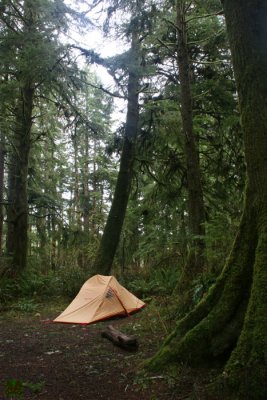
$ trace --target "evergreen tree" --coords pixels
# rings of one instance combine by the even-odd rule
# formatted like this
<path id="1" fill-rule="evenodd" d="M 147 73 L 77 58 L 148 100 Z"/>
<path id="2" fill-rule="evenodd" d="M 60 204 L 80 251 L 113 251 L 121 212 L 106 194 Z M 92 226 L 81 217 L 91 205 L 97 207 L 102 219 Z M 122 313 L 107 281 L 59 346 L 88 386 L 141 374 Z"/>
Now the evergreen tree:
<path id="1" fill-rule="evenodd" d="M 150 21 L 149 17 L 152 8 L 145 3 L 137 1 L 132 3 L 116 1 L 108 8 L 108 12 L 109 18 L 116 10 L 123 10 L 130 16 L 130 20 L 124 29 L 124 35 L 130 41 L 131 45 L 130 49 L 124 54 L 105 60 L 100 57 L 91 51 L 82 49 L 83 53 L 93 62 L 104 65 L 114 77 L 116 82 L 125 82 L 125 74 L 128 75 L 127 89 L 126 93 L 127 101 L 127 112 L 123 142 L 118 176 L 113 199 L 108 217 L 92 271 L 92 273 L 96 273 L 109 274 L 119 242 L 131 188 L 133 169 L 135 154 L 135 144 L 138 132 L 139 108 L 138 100 L 141 89 L 140 85 L 143 73 L 142 72 L 141 43 L 143 39 L 142 35 L 146 36 L 150 30 Z M 116 77 L 116 72 L 120 72 L 120 77 Z"/>
<path id="2" fill-rule="evenodd" d="M 206 297 L 196 308 L 178 323 L 176 329 L 168 338 L 160 351 L 147 365 L 152 369 L 157 369 L 168 363 L 181 361 L 195 363 L 225 355 L 229 357 L 223 373 L 219 379 L 214 398 L 245 399 L 265 399 L 267 395 L 266 376 L 267 372 L 266 355 L 267 344 L 266 323 L 266 232 L 267 228 L 266 215 L 267 168 L 266 161 L 266 106 L 267 88 L 265 72 L 267 67 L 266 48 L 266 27 L 267 7 L 266 2 L 260 1 L 255 4 L 250 2 L 232 1 L 225 0 L 223 3 L 231 48 L 238 91 L 242 122 L 244 133 L 245 155 L 247 167 L 247 177 L 244 209 L 239 228 L 231 253 L 219 278 Z"/>
<path id="3" fill-rule="evenodd" d="M 65 46 L 59 45 L 58 40 L 60 29 L 64 30 L 66 26 L 65 21 L 65 16 L 68 9 L 61 0 L 53 1 L 36 1 L 27 0 L 11 3 L 3 3 L 1 18 L 2 25 L 1 52 L 4 56 L 5 61 L 2 65 L 2 76 L 8 75 L 7 83 L 2 87 L 4 95 L 10 97 L 9 108 L 12 112 L 7 140 L 9 144 L 9 160 L 8 199 L 7 220 L 8 224 L 7 241 L 7 252 L 11 258 L 12 274 L 16 275 L 26 267 L 27 263 L 28 237 L 28 174 L 30 152 L 34 138 L 33 132 L 34 110 L 41 96 L 48 98 L 52 91 L 61 90 L 67 80 L 66 74 L 67 66 L 66 62 L 71 63 Z M 70 85 L 63 92 L 67 98 L 66 92 Z"/>
<path id="4" fill-rule="evenodd" d="M 101 84 L 89 70 L 82 72 L 82 82 L 70 104 L 62 102 L 59 95 L 54 102 L 41 99 L 34 111 L 40 116 L 36 121 L 32 133 L 36 139 L 32 145 L 29 167 L 29 181 L 28 186 L 31 230 L 30 241 L 31 254 L 34 262 L 40 264 L 42 271 L 46 271 L 67 265 L 77 266 L 88 269 L 98 240 L 99 232 L 103 227 L 106 214 L 103 193 L 107 196 L 111 190 L 113 169 L 113 162 L 106 153 L 105 149 L 110 139 L 110 115 L 112 108 L 111 98 L 96 87 Z"/>
<path id="5" fill-rule="evenodd" d="M 107 276 L 110 273 L 114 258 L 119 242 L 131 188 L 134 158 L 135 144 L 138 132 L 138 125 L 139 109 L 138 100 L 140 76 L 140 40 L 138 32 L 140 27 L 138 16 L 132 22 L 130 29 L 131 43 L 130 56 L 128 68 L 129 68 L 128 88 L 127 92 L 128 96 L 127 114 L 125 128 L 125 133 L 122 150 L 119 171 L 113 199 L 111 207 L 100 244 L 95 260 L 92 273 L 100 273 Z"/>
<path id="6" fill-rule="evenodd" d="M 185 271 L 186 275 L 193 277 L 197 273 L 201 272 L 204 264 L 204 254 L 205 214 L 203 193 L 199 158 L 197 142 L 194 131 L 193 122 L 193 114 L 192 95 L 190 85 L 190 71 L 188 41 L 187 34 L 188 26 L 186 21 L 188 8 L 190 8 L 190 4 L 184 1 L 177 0 L 176 5 L 176 22 L 177 44 L 177 60 L 180 88 L 180 93 L 183 140 L 183 145 L 186 165 L 188 196 L 188 211 L 189 231 L 194 243 L 193 248 L 190 253 L 187 265 Z"/>
<path id="7" fill-rule="evenodd" d="M 215 225 L 220 218 L 227 225 L 239 215 L 242 184 L 243 165 L 241 137 L 237 110 L 233 116 L 233 109 L 236 109 L 235 88 L 229 56 L 229 51 L 225 36 L 225 25 L 217 15 L 221 13 L 218 4 L 198 6 L 192 3 L 187 11 L 185 24 L 189 26 L 186 31 L 188 36 L 186 49 L 188 53 L 193 126 L 195 146 L 199 155 L 199 162 L 206 208 L 207 225 L 209 234 L 206 239 L 208 246 L 207 250 L 208 262 L 212 261 L 212 270 L 221 271 L 222 261 L 212 250 L 215 242 L 226 245 L 226 241 L 219 233 L 219 228 L 215 233 Z M 141 131 L 138 143 L 136 171 L 137 181 L 137 189 L 140 193 L 141 205 L 137 203 L 136 211 L 137 215 L 144 209 L 150 216 L 146 221 L 147 228 L 153 230 L 155 228 L 152 214 L 158 216 L 155 225 L 160 225 L 159 219 L 163 210 L 168 208 L 170 226 L 169 243 L 176 243 L 176 265 L 187 272 L 186 263 L 188 248 L 192 247 L 192 235 L 189 230 L 187 163 L 185 157 L 181 115 L 180 111 L 181 91 L 176 63 L 177 53 L 177 36 L 174 11 L 170 6 L 166 11 L 164 7 L 157 12 L 157 21 L 154 25 L 153 35 L 146 38 L 147 56 L 145 60 L 146 66 L 150 66 L 150 74 L 145 78 L 149 84 L 148 92 L 143 94 L 145 104 L 141 104 L 140 125 Z M 155 234 L 146 251 L 145 234 L 140 243 L 143 250 L 138 251 L 139 255 L 146 253 L 160 256 L 158 249 L 163 249 L 160 234 Z M 165 225 L 165 218 L 160 222 Z M 201 237 L 196 234 L 196 241 Z M 177 224 L 175 230 L 174 220 Z M 223 184 L 227 179 L 227 185 Z"/>

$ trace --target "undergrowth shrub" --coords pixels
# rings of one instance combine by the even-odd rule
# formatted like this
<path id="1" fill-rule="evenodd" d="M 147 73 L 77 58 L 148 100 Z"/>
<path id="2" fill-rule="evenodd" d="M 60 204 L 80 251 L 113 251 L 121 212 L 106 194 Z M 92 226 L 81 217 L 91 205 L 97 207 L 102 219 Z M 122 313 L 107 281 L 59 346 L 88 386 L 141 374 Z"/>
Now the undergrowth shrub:
<path id="1" fill-rule="evenodd" d="M 209 289 L 216 281 L 216 277 L 211 275 L 212 274 L 208 274 L 203 276 L 202 276 L 198 279 L 193 281 L 192 283 L 191 296 L 192 294 L 193 305 L 195 305 L 208 293 Z"/>
<path id="2" fill-rule="evenodd" d="M 33 299 L 23 298 L 16 302 L 13 306 L 12 308 L 18 311 L 26 313 L 29 313 L 37 311 L 39 304 L 34 301 L 36 300 Z"/>
<path id="3" fill-rule="evenodd" d="M 30 297 L 38 295 L 39 296 L 49 296 L 54 295 L 57 291 L 57 277 L 52 273 L 45 275 L 39 274 L 35 272 L 25 272 L 22 277 L 18 282 L 20 290 L 20 295 L 23 297 Z"/>
<path id="4" fill-rule="evenodd" d="M 18 297 L 19 293 L 18 287 L 16 283 L 12 280 L 5 277 L 2 277 L 0 281 L 0 305 L 4 305 L 7 303 L 12 301 L 13 299 Z"/>
<path id="5" fill-rule="evenodd" d="M 47 297 L 54 296 L 59 294 L 58 287 L 58 278 L 52 274 L 46 275 L 38 274 L 34 271 L 25 271 L 21 276 L 16 279 L 12 279 L 7 277 L 2 277 L 0 281 L 0 304 L 6 304 L 15 301 L 19 299 L 30 299 L 34 297 Z"/>
<path id="6" fill-rule="evenodd" d="M 22 275 L 16 279 L 5 277 L 1 277 L 0 282 L 0 304 L 5 307 L 9 304 L 16 303 L 15 308 L 24 311 L 34 311 L 33 298 L 35 302 L 40 298 L 46 299 L 56 297 L 67 297 L 71 299 L 75 296 L 86 279 L 88 279 L 88 275 L 78 267 L 65 267 L 56 272 L 50 272 L 47 274 L 42 274 L 36 270 L 28 270 L 22 273 Z"/>
<path id="7" fill-rule="evenodd" d="M 124 277 L 125 284 L 129 290 L 136 294 L 137 296 L 142 297 L 153 295 L 159 296 L 164 295 L 168 295 L 172 294 L 177 282 L 180 272 L 177 268 L 157 268 L 142 272 L 138 275 L 134 275 L 130 274 Z"/>
<path id="8" fill-rule="evenodd" d="M 64 267 L 65 268 L 61 268 L 57 274 L 59 281 L 60 294 L 67 297 L 72 298 L 77 295 L 82 285 L 88 278 L 88 273 L 77 267 L 72 267 L 68 268 Z"/>

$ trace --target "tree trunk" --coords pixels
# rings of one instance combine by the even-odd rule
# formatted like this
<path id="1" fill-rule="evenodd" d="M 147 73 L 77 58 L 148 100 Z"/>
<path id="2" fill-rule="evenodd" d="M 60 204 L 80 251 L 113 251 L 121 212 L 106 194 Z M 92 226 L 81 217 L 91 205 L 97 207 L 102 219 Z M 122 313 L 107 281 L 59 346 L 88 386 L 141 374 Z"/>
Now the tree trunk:
<path id="1" fill-rule="evenodd" d="M 0 140 L 1 140 L 0 147 L 0 254 L 2 254 L 3 232 L 4 210 L 3 204 L 4 198 L 4 172 L 5 154 L 4 135 L 1 135 Z"/>
<path id="2" fill-rule="evenodd" d="M 89 226 L 90 220 L 89 222 L 90 208 L 90 202 L 89 181 L 89 139 L 88 134 L 89 133 L 85 132 L 84 137 L 84 150 L 83 158 L 84 156 L 83 169 L 83 198 L 82 202 L 83 214 L 83 230 L 85 234 L 85 237 L 88 238 L 89 236 Z"/>
<path id="3" fill-rule="evenodd" d="M 8 164 L 8 196 L 7 219 L 7 225 L 6 248 L 7 256 L 11 257 L 14 251 L 14 243 L 13 239 L 14 233 L 14 218 L 15 218 L 13 205 L 15 197 L 16 174 L 16 160 L 15 155 L 13 150 L 12 153 L 9 153 Z"/>
<path id="4" fill-rule="evenodd" d="M 18 60 L 20 68 L 16 75 L 18 91 L 18 95 L 14 112 L 14 125 L 12 141 L 12 148 L 11 163 L 9 171 L 9 203 L 7 214 L 8 225 L 7 240 L 7 250 L 10 256 L 11 275 L 16 276 L 26 268 L 27 264 L 28 242 L 28 192 L 27 194 L 29 156 L 31 145 L 31 135 L 34 92 L 34 73 L 31 65 L 26 62 L 28 48 L 31 45 L 30 40 L 31 36 L 35 31 L 34 22 L 34 13 L 31 1 L 25 0 L 23 4 L 23 22 L 20 32 L 22 36 L 24 45 L 18 48 Z"/>
<path id="5" fill-rule="evenodd" d="M 78 140 L 76 130 L 75 133 L 72 138 L 74 150 L 74 186 L 73 207 L 73 222 L 75 226 L 80 223 L 81 208 L 80 207 L 80 178 L 78 160 Z"/>
<path id="6" fill-rule="evenodd" d="M 4 191 L 5 183 L 4 185 L 5 177 L 5 168 L 6 146 L 6 141 L 8 128 L 4 126 L 6 125 L 5 124 L 1 124 L 0 139 L 1 143 L 0 144 L 0 203 L 1 201 L 0 208 L 0 254 L 2 254 L 4 250 L 3 241 L 3 236 L 4 216 Z M 6 114 L 7 116 L 6 108 L 5 104 L 1 104 L 1 117 L 3 121 L 4 121 Z M 6 84 L 7 82 L 8 84 L 9 77 L 7 73 L 3 78 Z"/>
<path id="7" fill-rule="evenodd" d="M 27 262 L 28 240 L 28 200 L 27 189 L 28 169 L 30 146 L 30 137 L 32 122 L 33 98 L 34 91 L 31 87 L 30 83 L 26 83 L 20 92 L 20 96 L 18 100 L 15 112 L 16 116 L 14 131 L 13 153 L 11 157 L 11 163 L 9 173 L 9 204 L 7 216 L 8 223 L 7 242 L 7 250 L 11 258 L 11 274 L 16 275 L 26 268 Z"/>
<path id="8" fill-rule="evenodd" d="M 92 188 L 93 196 L 92 194 L 91 223 L 91 230 L 93 237 L 97 236 L 97 218 L 98 220 L 97 214 L 99 214 L 99 212 L 96 199 L 96 193 L 98 192 L 97 183 L 97 165 L 96 161 L 97 151 L 97 145 L 96 140 L 94 137 L 93 156 L 93 161 L 92 182 Z"/>
<path id="9" fill-rule="evenodd" d="M 265 0 L 254 2 L 247 0 L 224 0 L 224 8 L 236 79 L 244 134 L 245 154 L 247 166 L 247 180 L 244 210 L 239 229 L 229 258 L 221 275 L 205 299 L 199 303 L 195 309 L 179 322 L 173 333 L 169 336 L 158 354 L 148 361 L 147 368 L 158 369 L 171 362 L 183 361 L 194 364 L 225 354 L 230 355 L 224 370 L 212 387 L 213 399 L 256 400 L 263 400 L 267 398 L 267 386 L 266 382 L 267 370 L 267 256 L 267 127 L 267 80 L 266 76 L 267 62 L 267 4 Z"/>
<path id="10" fill-rule="evenodd" d="M 177 0 L 176 7 L 176 17 L 177 35 L 178 39 L 177 44 L 177 62 L 179 73 L 181 95 L 181 109 L 184 153 L 185 157 L 187 176 L 188 202 L 188 210 L 189 232 L 191 239 L 191 249 L 189 253 L 185 274 L 192 278 L 201 271 L 204 263 L 204 252 L 205 248 L 204 241 L 205 230 L 204 226 L 205 220 L 205 215 L 203 195 L 201 179 L 200 167 L 198 150 L 195 136 L 193 126 L 192 96 L 191 94 L 189 68 L 189 59 L 187 43 L 187 30 L 185 4 L 182 0 Z"/>
<path id="11" fill-rule="evenodd" d="M 91 273 L 98 273 L 106 275 L 110 273 L 113 261 L 119 242 L 124 220 L 130 193 L 133 169 L 135 144 L 138 128 L 138 101 L 139 79 L 139 72 L 140 67 L 139 60 L 139 40 L 138 35 L 135 31 L 132 33 L 131 58 L 129 68 L 128 91 L 128 101 L 125 134 L 120 163 L 120 166 L 113 199 L 111 207 L 100 244 Z"/>
<path id="12" fill-rule="evenodd" d="M 47 239 L 46 224 L 46 220 L 43 218 L 38 218 L 36 219 L 36 223 L 35 225 L 38 236 L 38 258 L 40 259 L 41 263 L 41 271 L 45 273 L 49 271 L 49 264 L 47 254 Z"/>

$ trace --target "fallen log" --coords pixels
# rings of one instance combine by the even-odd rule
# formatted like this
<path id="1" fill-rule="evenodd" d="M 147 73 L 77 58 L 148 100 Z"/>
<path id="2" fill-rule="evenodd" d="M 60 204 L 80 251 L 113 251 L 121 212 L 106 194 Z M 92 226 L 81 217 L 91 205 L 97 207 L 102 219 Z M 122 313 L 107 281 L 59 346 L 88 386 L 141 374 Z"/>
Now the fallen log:
<path id="1" fill-rule="evenodd" d="M 101 332 L 101 336 L 108 339 L 109 340 L 114 344 L 129 351 L 134 351 L 138 349 L 138 342 L 136 337 L 127 335 L 121 332 L 116 329 L 111 325 L 109 325 L 105 330 Z"/>

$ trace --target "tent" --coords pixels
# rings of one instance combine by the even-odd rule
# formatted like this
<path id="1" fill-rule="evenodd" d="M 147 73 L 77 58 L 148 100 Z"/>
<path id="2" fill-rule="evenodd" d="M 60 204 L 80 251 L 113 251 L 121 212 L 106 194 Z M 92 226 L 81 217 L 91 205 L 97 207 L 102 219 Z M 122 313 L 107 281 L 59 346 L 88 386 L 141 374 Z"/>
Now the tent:
<path id="1" fill-rule="evenodd" d="M 115 277 L 111 276 L 96 275 L 86 281 L 75 298 L 69 305 L 53 322 L 68 323 L 89 324 L 115 316 L 124 315 L 128 315 L 144 307 L 145 303 L 136 297 L 122 286 L 118 282 Z"/>

